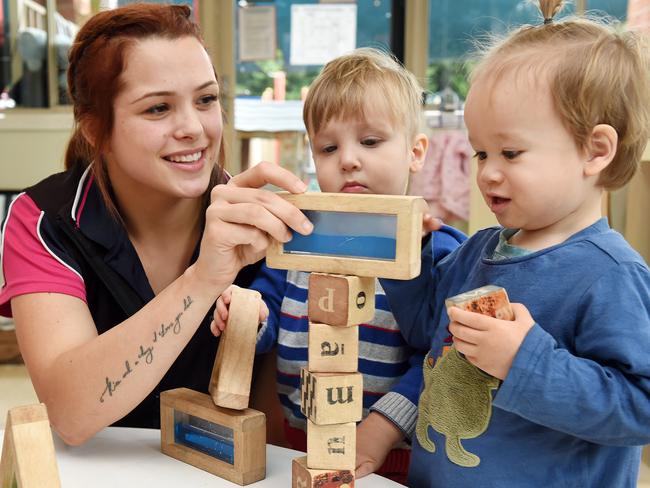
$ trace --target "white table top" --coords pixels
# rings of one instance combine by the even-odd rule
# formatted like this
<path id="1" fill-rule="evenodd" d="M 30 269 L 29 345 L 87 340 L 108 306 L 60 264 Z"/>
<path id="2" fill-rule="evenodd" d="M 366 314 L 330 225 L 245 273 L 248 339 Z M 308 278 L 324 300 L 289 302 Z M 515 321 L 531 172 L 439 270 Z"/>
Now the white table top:
<path id="1" fill-rule="evenodd" d="M 67 446 L 54 434 L 54 439 L 62 488 L 85 488 L 146 487 L 167 488 L 190 487 L 194 488 L 207 487 L 233 487 L 240 486 L 163 454 L 160 450 L 160 430 L 110 427 L 103 430 L 82 446 L 74 447 Z M 292 459 L 304 455 L 304 453 L 267 444 L 267 458 L 266 479 L 247 486 L 262 487 L 291 487 L 291 467 Z M 374 474 L 355 481 L 355 487 L 398 487 L 403 486 Z M 0 429 L 0 438 L 4 437 L 4 431 Z"/>

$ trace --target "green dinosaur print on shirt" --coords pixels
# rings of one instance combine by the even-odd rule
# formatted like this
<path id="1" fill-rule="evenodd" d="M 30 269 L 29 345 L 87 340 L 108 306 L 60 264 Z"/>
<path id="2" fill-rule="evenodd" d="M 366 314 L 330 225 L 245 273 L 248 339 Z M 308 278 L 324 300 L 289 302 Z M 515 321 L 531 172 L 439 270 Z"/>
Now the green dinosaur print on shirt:
<path id="1" fill-rule="evenodd" d="M 435 452 L 436 448 L 428 433 L 429 426 L 445 436 L 445 449 L 448 459 L 455 464 L 466 467 L 474 467 L 479 465 L 480 457 L 465 450 L 461 444 L 461 439 L 468 439 L 478 437 L 487 429 L 492 414 L 492 391 L 499 386 L 499 380 L 485 373 L 467 361 L 455 348 L 451 347 L 434 365 L 432 359 L 428 354 L 424 362 L 424 388 L 419 401 L 419 415 L 416 428 L 417 439 L 423 448 L 430 452 Z"/>

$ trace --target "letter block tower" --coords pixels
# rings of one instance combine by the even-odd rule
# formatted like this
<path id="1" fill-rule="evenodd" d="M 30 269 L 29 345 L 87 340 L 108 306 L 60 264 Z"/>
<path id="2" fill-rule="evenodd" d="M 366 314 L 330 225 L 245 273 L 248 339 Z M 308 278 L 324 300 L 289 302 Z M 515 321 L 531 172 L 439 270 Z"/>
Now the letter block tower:
<path id="1" fill-rule="evenodd" d="M 275 268 L 311 271 L 308 288 L 308 367 L 301 369 L 301 410 L 307 420 L 307 456 L 292 460 L 292 488 L 348 488 L 353 486 L 356 463 L 356 423 L 362 419 L 363 397 L 363 378 L 358 371 L 359 341 L 359 325 L 373 319 L 375 311 L 376 278 L 411 279 L 420 273 L 422 217 L 427 205 L 420 197 L 308 193 L 300 195 L 283 195 L 286 199 L 302 210 L 315 225 L 311 236 L 294 235 L 290 243 L 273 242 L 267 252 L 267 266 Z"/>

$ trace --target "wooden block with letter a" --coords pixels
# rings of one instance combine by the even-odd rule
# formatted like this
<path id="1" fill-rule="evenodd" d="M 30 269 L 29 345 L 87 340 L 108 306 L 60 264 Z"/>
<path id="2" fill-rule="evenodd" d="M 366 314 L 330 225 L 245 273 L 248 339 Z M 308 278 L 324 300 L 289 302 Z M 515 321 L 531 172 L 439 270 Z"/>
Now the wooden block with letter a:
<path id="1" fill-rule="evenodd" d="M 375 278 L 317 273 L 312 273 L 309 278 L 308 301 L 308 316 L 310 321 L 327 324 L 334 326 L 345 326 L 356 325 L 370 321 L 374 317 L 375 309 Z"/>
<path id="2" fill-rule="evenodd" d="M 1 457 L 0 462 L 0 488 L 7 488 L 14 487 L 21 488 L 57 488 L 61 486 L 56 459 L 54 445 L 46 408 L 44 404 L 36 404 L 12 408 L 8 411 Z"/>
<path id="3" fill-rule="evenodd" d="M 354 470 L 356 466 L 356 423 L 352 422 L 330 425 L 318 425 L 307 419 L 307 466 L 311 469 L 321 469 Z"/>
<path id="4" fill-rule="evenodd" d="M 511 307 L 506 290 L 502 287 L 491 285 L 487 285 L 482 287 L 462 293 L 446 299 L 445 304 L 447 308 L 454 306 L 466 310 L 497 318 L 503 320 L 514 320 L 514 314 Z"/>
<path id="5" fill-rule="evenodd" d="M 359 337 L 359 326 L 341 327 L 335 327 L 325 324 L 309 322 L 308 335 L 308 368 L 310 372 L 329 372 L 334 373 L 347 372 L 352 373 L 357 371 L 358 367 Z"/>
<path id="6" fill-rule="evenodd" d="M 248 408 L 257 332 L 259 323 L 259 312 L 261 296 L 257 291 L 240 288 L 234 288 L 229 309 L 227 325 L 221 337 L 211 376 L 209 390 L 215 404 L 222 407 L 237 409 Z"/>
<path id="7" fill-rule="evenodd" d="M 245 485 L 263 479 L 266 474 L 266 422 L 264 413 L 252 409 L 232 410 L 216 406 L 209 395 L 184 388 L 165 391 L 161 395 L 161 449 L 163 453 L 240 485 Z"/>
<path id="8" fill-rule="evenodd" d="M 354 472 L 351 470 L 329 470 L 311 469 L 307 467 L 307 456 L 298 458 L 294 458 L 292 464 L 292 488 L 350 488 L 354 487 Z"/>
<path id="9" fill-rule="evenodd" d="M 273 240 L 267 250 L 267 265 L 272 268 L 298 270 L 382 278 L 409 279 L 418 275 L 420 270 L 422 220 L 423 214 L 429 207 L 421 197 L 408 196 L 326 193 L 314 193 L 292 194 L 281 192 L 281 196 L 301 210 L 315 226 L 313 232 L 307 236 L 295 233 L 290 241 L 284 244 Z"/>
<path id="10" fill-rule="evenodd" d="M 358 421 L 362 419 L 363 378 L 360 373 L 313 373 L 304 368 L 301 371 L 301 410 L 304 415 L 313 422 L 320 425 L 338 424 Z"/>

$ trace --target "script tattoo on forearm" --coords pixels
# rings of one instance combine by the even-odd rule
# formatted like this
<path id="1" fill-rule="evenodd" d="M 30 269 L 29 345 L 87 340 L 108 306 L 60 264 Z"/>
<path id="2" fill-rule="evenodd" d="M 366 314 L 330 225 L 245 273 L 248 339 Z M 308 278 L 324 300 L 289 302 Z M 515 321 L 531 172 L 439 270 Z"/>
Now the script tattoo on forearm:
<path id="1" fill-rule="evenodd" d="M 142 364 L 148 365 L 152 363 L 154 358 L 154 350 L 156 345 L 167 336 L 170 332 L 175 335 L 179 334 L 182 328 L 181 319 L 185 311 L 187 311 L 193 303 L 192 298 L 188 295 L 183 301 L 183 310 L 176 315 L 169 323 L 161 325 L 153 331 L 153 339 L 151 344 L 147 345 L 139 345 L 136 357 L 132 362 L 128 359 L 124 359 L 124 370 L 120 377 L 114 378 L 105 377 L 105 387 L 99 399 L 100 403 L 104 403 L 106 394 L 111 398 L 116 390 L 131 373 Z"/>

